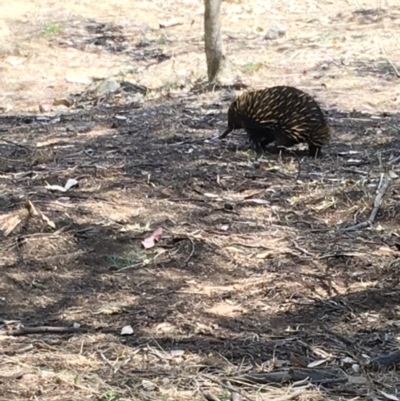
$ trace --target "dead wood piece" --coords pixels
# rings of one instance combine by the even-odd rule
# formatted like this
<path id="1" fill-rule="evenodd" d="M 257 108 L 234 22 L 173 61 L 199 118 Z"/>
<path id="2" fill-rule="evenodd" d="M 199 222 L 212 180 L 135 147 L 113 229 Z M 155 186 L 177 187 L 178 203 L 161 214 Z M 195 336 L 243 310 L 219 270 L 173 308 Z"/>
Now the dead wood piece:
<path id="1" fill-rule="evenodd" d="M 20 329 L 8 331 L 8 335 L 15 336 L 19 336 L 33 334 L 39 334 L 50 333 L 54 334 L 75 333 L 80 333 L 88 331 L 86 329 L 70 327 L 61 327 L 41 326 L 36 327 L 25 327 Z"/>
<path id="2" fill-rule="evenodd" d="M 0 383 L 3 382 L 8 381 L 17 380 L 21 379 L 24 375 L 22 372 L 18 372 L 18 373 L 7 376 L 8 375 L 0 375 Z"/>
<path id="3" fill-rule="evenodd" d="M 395 366 L 400 364 L 400 350 L 398 350 L 388 354 L 379 356 L 374 358 L 370 361 L 370 366 L 374 368 L 380 368 L 395 367 Z"/>
<path id="4" fill-rule="evenodd" d="M 159 27 L 160 29 L 164 29 L 173 27 L 183 25 L 183 23 L 175 21 L 168 21 L 170 22 L 159 23 Z"/>
<path id="5" fill-rule="evenodd" d="M 333 384 L 346 383 L 349 379 L 339 372 L 331 369 L 318 370 L 312 369 L 295 369 L 291 368 L 289 369 L 283 369 L 267 373 L 250 373 L 239 377 L 240 380 L 253 384 L 284 383 L 290 383 L 307 379 L 314 384 Z"/>

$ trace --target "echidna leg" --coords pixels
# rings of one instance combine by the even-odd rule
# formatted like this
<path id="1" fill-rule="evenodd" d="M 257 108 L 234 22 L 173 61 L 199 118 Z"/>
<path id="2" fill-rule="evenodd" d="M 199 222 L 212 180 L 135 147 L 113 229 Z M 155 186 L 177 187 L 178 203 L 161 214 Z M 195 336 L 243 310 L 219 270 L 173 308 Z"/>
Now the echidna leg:
<path id="1" fill-rule="evenodd" d="M 293 146 L 299 142 L 291 138 L 283 132 L 281 131 L 277 133 L 275 141 L 275 147 L 277 151 L 278 151 L 285 148 L 289 148 Z"/>
<path id="2" fill-rule="evenodd" d="M 261 145 L 262 144 L 252 138 L 250 134 L 248 134 L 249 149 L 251 149 L 255 151 L 256 155 L 256 159 L 257 159 L 262 156 L 263 150 Z"/>
<path id="3" fill-rule="evenodd" d="M 312 145 L 314 144 L 309 144 L 309 156 L 314 158 L 318 158 L 321 157 L 321 148 L 320 146 Z"/>
<path id="4" fill-rule="evenodd" d="M 244 128 L 248 136 L 248 138 L 252 148 L 255 150 L 258 155 L 261 155 L 266 145 L 273 142 L 275 139 L 274 131 L 269 128 L 251 121 L 246 121 L 244 124 Z"/>

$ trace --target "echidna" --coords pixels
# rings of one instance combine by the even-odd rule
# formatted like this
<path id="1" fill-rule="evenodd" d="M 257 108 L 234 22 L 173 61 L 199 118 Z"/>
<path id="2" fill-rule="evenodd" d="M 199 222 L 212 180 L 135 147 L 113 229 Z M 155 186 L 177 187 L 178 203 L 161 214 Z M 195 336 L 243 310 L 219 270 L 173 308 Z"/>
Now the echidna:
<path id="1" fill-rule="evenodd" d="M 288 86 L 277 86 L 264 89 L 245 92 L 235 99 L 230 106 L 228 112 L 228 129 L 218 138 L 223 139 L 233 130 L 242 128 L 247 132 L 250 143 L 259 153 L 264 146 L 275 141 L 275 147 L 278 149 L 283 147 L 287 148 L 299 143 L 307 143 L 309 148 L 309 155 L 313 157 L 321 155 L 321 147 L 327 144 L 330 138 L 330 129 L 324 114 L 315 100 L 308 94 L 296 88 Z"/>

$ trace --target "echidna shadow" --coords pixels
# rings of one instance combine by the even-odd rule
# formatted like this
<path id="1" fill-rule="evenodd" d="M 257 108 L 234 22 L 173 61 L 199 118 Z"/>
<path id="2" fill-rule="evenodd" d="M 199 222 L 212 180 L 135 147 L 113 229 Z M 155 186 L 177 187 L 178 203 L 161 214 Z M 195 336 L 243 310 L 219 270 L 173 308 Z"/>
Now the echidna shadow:
<path id="1" fill-rule="evenodd" d="M 269 88 L 244 92 L 233 101 L 228 110 L 228 127 L 219 138 L 224 138 L 232 131 L 236 129 L 245 129 L 251 145 L 259 155 L 268 144 L 275 142 L 275 150 L 277 151 L 283 148 L 289 148 L 300 143 L 307 143 L 310 157 L 321 157 L 321 148 L 329 143 L 331 130 L 327 122 L 327 118 L 316 101 L 308 94 L 296 88 L 288 86 L 276 86 Z"/>

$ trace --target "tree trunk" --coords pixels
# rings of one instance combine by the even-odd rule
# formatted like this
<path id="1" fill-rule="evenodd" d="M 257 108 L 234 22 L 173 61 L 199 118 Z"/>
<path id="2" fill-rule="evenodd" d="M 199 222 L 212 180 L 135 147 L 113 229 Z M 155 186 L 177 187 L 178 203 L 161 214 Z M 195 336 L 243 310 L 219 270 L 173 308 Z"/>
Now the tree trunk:
<path id="1" fill-rule="evenodd" d="M 221 69 L 224 56 L 223 54 L 221 33 L 220 10 L 221 0 L 204 0 L 205 5 L 204 22 L 205 44 L 205 50 L 207 63 L 208 81 L 213 83 Z"/>

